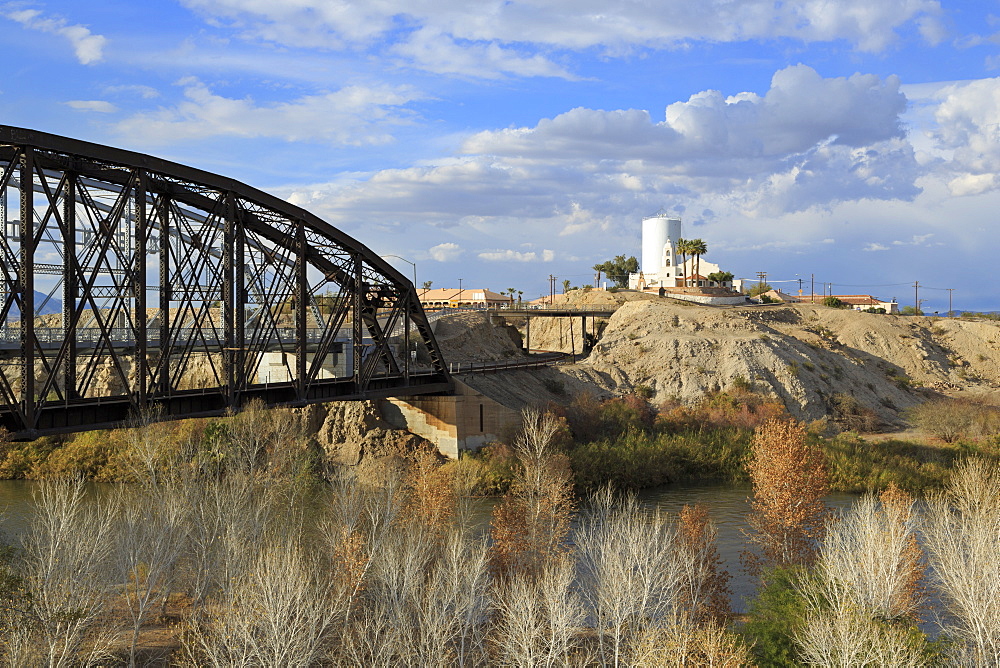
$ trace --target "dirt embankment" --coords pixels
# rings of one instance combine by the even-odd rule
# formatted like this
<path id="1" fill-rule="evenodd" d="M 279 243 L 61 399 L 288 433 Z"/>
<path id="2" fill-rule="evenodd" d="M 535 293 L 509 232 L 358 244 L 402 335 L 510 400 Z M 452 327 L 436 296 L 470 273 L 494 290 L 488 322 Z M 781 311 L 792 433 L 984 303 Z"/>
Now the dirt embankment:
<path id="1" fill-rule="evenodd" d="M 751 384 L 756 390 L 778 397 L 793 415 L 809 420 L 829 415 L 833 406 L 848 396 L 874 413 L 885 426 L 900 425 L 902 411 L 924 400 L 931 391 L 989 398 L 1000 388 L 1000 322 L 879 315 L 807 304 L 718 308 L 643 296 L 633 300 L 628 292 L 613 296 L 624 303 L 611 318 L 597 324 L 598 339 L 591 354 L 579 363 L 540 375 L 533 381 L 484 377 L 471 382 L 482 391 L 504 397 L 504 403 L 564 400 L 576 392 L 589 391 L 599 395 L 623 394 L 642 386 L 652 391 L 654 402 L 672 398 L 694 403 L 707 392 Z M 537 318 L 531 324 L 531 348 L 561 349 L 560 344 L 567 341 L 570 322 Z M 582 293 L 570 303 L 593 303 L 599 296 L 608 300 L 609 293 Z M 574 333 L 578 352 L 581 331 Z"/>
<path id="2" fill-rule="evenodd" d="M 402 475 L 410 459 L 419 451 L 434 447 L 427 440 L 406 431 L 397 429 L 385 420 L 379 409 L 379 401 L 356 401 L 309 405 L 297 410 L 301 411 L 308 433 L 315 434 L 316 441 L 332 463 L 353 467 L 360 480 L 368 482 L 376 482 L 389 477 Z"/>
<path id="3" fill-rule="evenodd" d="M 489 312 L 470 311 L 446 314 L 432 323 L 435 337 L 447 362 L 452 363 L 479 361 L 498 361 L 507 360 L 523 356 L 521 336 L 515 327 L 496 321 Z"/>

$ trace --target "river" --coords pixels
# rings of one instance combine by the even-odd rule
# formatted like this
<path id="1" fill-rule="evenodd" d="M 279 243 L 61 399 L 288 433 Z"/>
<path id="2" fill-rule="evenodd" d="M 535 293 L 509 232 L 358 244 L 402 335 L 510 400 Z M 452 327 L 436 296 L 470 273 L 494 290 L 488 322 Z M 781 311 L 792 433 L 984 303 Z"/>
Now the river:
<path id="1" fill-rule="evenodd" d="M 745 613 L 747 601 L 754 596 L 756 580 L 746 575 L 740 564 L 740 553 L 746 549 L 746 541 L 742 532 L 746 527 L 745 518 L 748 512 L 749 489 L 715 484 L 685 484 L 666 486 L 644 490 L 639 495 L 640 501 L 648 507 L 656 507 L 675 515 L 686 505 L 701 503 L 706 506 L 718 532 L 718 546 L 720 555 L 732 578 L 731 583 L 733 611 Z M 32 494 L 38 484 L 30 481 L 0 481 L 0 525 L 6 535 L 7 542 L 16 542 L 18 536 L 25 531 L 33 509 Z M 834 494 L 825 499 L 831 508 L 842 509 L 851 505 L 858 497 L 851 494 Z M 484 524 L 488 523 L 492 503 L 484 499 L 477 512 Z M 103 486 L 94 484 L 95 490 Z"/>

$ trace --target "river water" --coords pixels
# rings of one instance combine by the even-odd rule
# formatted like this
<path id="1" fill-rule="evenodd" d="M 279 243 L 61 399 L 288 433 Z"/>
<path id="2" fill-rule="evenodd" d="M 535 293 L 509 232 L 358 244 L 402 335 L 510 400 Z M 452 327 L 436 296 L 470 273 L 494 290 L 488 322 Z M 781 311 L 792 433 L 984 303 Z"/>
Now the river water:
<path id="1" fill-rule="evenodd" d="M 741 567 L 740 553 L 747 549 L 747 541 L 742 531 L 747 530 L 746 517 L 749 511 L 748 497 L 751 493 L 749 487 L 745 488 L 711 484 L 676 484 L 641 491 L 638 496 L 643 503 L 675 515 L 686 505 L 704 504 L 718 531 L 717 546 L 725 567 L 732 577 L 730 584 L 733 610 L 738 613 L 745 612 L 749 600 L 754 597 L 757 580 L 748 576 Z M 836 511 L 846 509 L 858 499 L 857 494 L 830 494 L 825 500 L 828 506 Z"/>
<path id="2" fill-rule="evenodd" d="M 685 484 L 666 486 L 644 490 L 638 494 L 640 501 L 649 508 L 657 507 L 666 512 L 676 515 L 684 505 L 704 504 L 718 531 L 717 543 L 720 555 L 732 578 L 730 585 L 733 595 L 732 604 L 735 612 L 745 612 L 747 600 L 754 596 L 756 580 L 747 576 L 741 568 L 740 553 L 748 547 L 743 532 L 746 526 L 745 518 L 749 509 L 747 500 L 750 493 L 749 489 L 716 484 Z M 33 510 L 32 494 L 38 485 L 33 481 L 0 481 L 0 525 L 5 535 L 5 542 L 15 542 L 26 529 Z M 835 494 L 826 498 L 828 506 L 835 509 L 848 508 L 858 497 L 850 494 Z M 477 514 L 486 526 L 489 521 L 493 500 L 484 499 L 477 507 Z M 95 483 L 92 487 L 96 496 L 101 485 Z"/>

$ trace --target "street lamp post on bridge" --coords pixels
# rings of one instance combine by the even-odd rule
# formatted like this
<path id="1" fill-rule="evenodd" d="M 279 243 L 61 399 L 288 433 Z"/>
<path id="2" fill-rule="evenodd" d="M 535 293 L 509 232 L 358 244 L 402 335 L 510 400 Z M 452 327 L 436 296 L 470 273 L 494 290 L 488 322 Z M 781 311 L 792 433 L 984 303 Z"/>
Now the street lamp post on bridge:
<path id="1" fill-rule="evenodd" d="M 395 254 L 388 254 L 386 255 L 380 255 L 380 257 L 385 258 L 395 258 L 403 261 L 412 266 L 413 276 L 413 286 L 416 291 L 417 286 L 417 282 L 416 265 L 415 263 Z"/>

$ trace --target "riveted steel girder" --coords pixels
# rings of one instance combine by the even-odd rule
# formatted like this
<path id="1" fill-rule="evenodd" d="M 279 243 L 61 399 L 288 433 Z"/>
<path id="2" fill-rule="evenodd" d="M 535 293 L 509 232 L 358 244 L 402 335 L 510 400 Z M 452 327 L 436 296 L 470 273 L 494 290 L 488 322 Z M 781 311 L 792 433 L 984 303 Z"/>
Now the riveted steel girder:
<path id="1" fill-rule="evenodd" d="M 449 391 L 453 385 L 413 284 L 364 245 L 305 210 L 232 179 L 141 154 L 24 129 L 0 125 L 0 425 L 17 437 L 110 426 L 144 410 L 172 418 L 221 414 L 257 397 L 270 405 L 358 399 Z"/>

